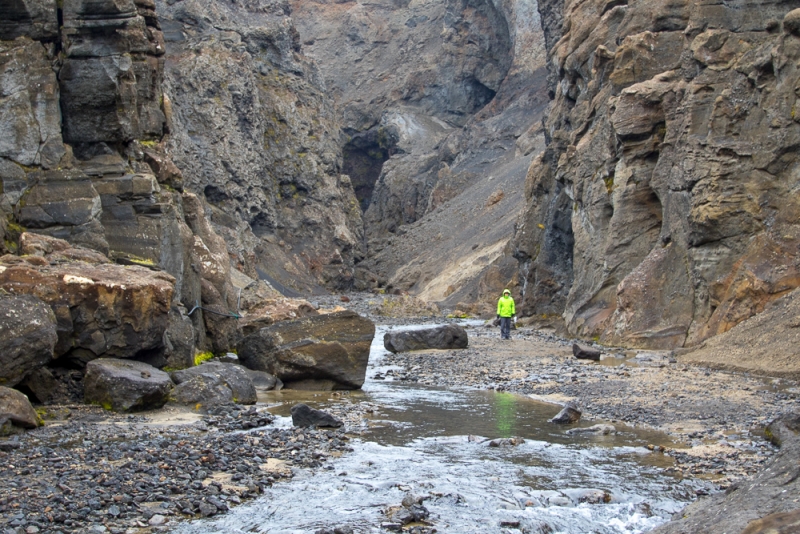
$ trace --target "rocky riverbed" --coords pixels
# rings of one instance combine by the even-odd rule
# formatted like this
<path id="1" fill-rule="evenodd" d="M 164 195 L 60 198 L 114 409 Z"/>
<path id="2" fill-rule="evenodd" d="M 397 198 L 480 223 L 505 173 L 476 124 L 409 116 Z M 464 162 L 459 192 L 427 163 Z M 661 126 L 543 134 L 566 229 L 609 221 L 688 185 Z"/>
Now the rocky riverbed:
<path id="1" fill-rule="evenodd" d="M 207 415 L 202 416 L 177 408 L 136 415 L 115 415 L 96 407 L 76 406 L 52 408 L 45 415 L 59 419 L 37 430 L 0 443 L 0 476 L 4 482 L 0 491 L 0 522 L 4 533 L 146 533 L 168 531 L 180 520 L 222 514 L 230 508 L 264 493 L 273 483 L 292 477 L 295 469 L 325 469 L 329 458 L 342 455 L 350 448 L 344 430 L 321 430 L 275 426 L 274 417 L 263 408 L 230 405 L 215 408 Z M 346 421 L 353 421 L 352 406 L 343 406 L 336 414 Z"/>
<path id="2" fill-rule="evenodd" d="M 723 489 L 742 476 L 754 474 L 776 451 L 763 437 L 763 428 L 767 422 L 796 408 L 799 391 L 796 382 L 709 370 L 684 364 L 670 352 L 627 351 L 607 349 L 601 362 L 578 360 L 572 356 L 572 341 L 531 329 L 522 328 L 515 331 L 510 341 L 500 342 L 498 330 L 481 325 L 468 328 L 470 345 L 468 349 L 449 351 L 420 351 L 386 355 L 384 363 L 398 368 L 387 372 L 384 378 L 453 387 L 472 387 L 517 393 L 547 402 L 576 402 L 583 412 L 583 418 L 661 430 L 685 443 L 687 447 L 664 450 L 676 460 L 674 470 L 681 475 L 709 477 Z"/>

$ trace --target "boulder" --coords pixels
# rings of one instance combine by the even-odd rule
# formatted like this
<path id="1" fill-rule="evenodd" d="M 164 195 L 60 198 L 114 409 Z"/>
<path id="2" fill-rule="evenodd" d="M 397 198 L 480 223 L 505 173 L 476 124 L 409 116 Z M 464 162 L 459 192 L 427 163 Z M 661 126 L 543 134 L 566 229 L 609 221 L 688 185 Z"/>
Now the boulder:
<path id="1" fill-rule="evenodd" d="M 171 395 L 171 400 L 180 404 L 192 407 L 196 409 L 205 409 L 211 406 L 223 404 L 229 404 L 234 402 L 233 392 L 231 389 L 220 376 L 212 374 L 202 374 L 193 377 L 176 386 Z"/>
<path id="2" fill-rule="evenodd" d="M 337 428 L 343 426 L 343 422 L 329 413 L 309 407 L 305 404 L 300 403 L 295 405 L 291 408 L 292 421 L 294 426 L 303 427 L 332 427 Z"/>
<path id="3" fill-rule="evenodd" d="M 56 319 L 50 307 L 38 298 L 30 295 L 13 296 L 0 294 L 0 367 L 0 381 L 7 386 L 15 386 L 30 373 L 43 366 L 53 359 L 53 350 L 57 340 Z"/>
<path id="4" fill-rule="evenodd" d="M 320 313 L 310 303 L 302 299 L 277 298 L 261 299 L 257 304 L 250 307 L 239 322 L 240 327 L 245 337 L 261 329 L 277 322 L 317 315 Z M 247 303 L 245 299 L 242 310 Z"/>
<path id="5" fill-rule="evenodd" d="M 364 383 L 370 347 L 376 329 L 372 322 L 351 311 L 344 311 L 276 323 L 244 338 L 238 345 L 239 360 L 248 368 L 269 373 L 279 378 L 291 389 L 293 382 L 313 380 L 328 381 L 332 389 L 359 389 Z"/>
<path id="6" fill-rule="evenodd" d="M 396 332 L 387 332 L 384 336 L 384 347 L 389 351 L 395 353 L 415 350 L 436 349 L 462 349 L 468 347 L 468 335 L 463 327 L 453 324 L 418 330 L 411 330 Z"/>
<path id="7" fill-rule="evenodd" d="M 261 371 L 252 370 L 248 369 L 247 371 L 257 391 L 279 390 L 283 388 L 283 384 L 281 380 L 271 374 Z"/>
<path id="8" fill-rule="evenodd" d="M 64 261 L 48 256 L 15 257 L 6 255 L 0 259 L 0 288 L 17 295 L 27 294 L 36 296 L 50 306 L 56 316 L 58 339 L 55 348 L 55 358 L 65 357 L 80 364 L 98 357 L 132 358 L 138 354 L 163 348 L 164 339 L 174 288 L 174 278 L 168 274 L 137 266 L 123 266 L 83 261 Z M 71 249 L 67 248 L 57 253 L 63 256 Z"/>
<path id="9" fill-rule="evenodd" d="M 578 359 L 582 359 L 595 361 L 599 361 L 601 357 L 602 352 L 598 350 L 591 348 L 583 347 L 574 342 L 572 349 L 574 357 Z"/>
<path id="10" fill-rule="evenodd" d="M 241 366 L 229 363 L 207 362 L 198 366 L 172 372 L 171 377 L 178 386 L 199 376 L 213 376 L 231 390 L 231 398 L 234 402 L 242 404 L 253 404 L 257 403 L 256 389 L 251 379 L 247 369 Z"/>
<path id="11" fill-rule="evenodd" d="M 142 410 L 160 408 L 165 404 L 174 385 L 168 374 L 142 362 L 109 358 L 100 358 L 87 363 L 84 381 L 84 398 L 87 403 L 98 404 L 107 409 L 118 411 Z"/>
<path id="12" fill-rule="evenodd" d="M 567 402 L 563 408 L 556 416 L 549 420 L 549 422 L 559 424 L 569 424 L 574 423 L 580 420 L 582 413 L 578 408 L 576 404 L 572 402 Z"/>
<path id="13" fill-rule="evenodd" d="M 16 390 L 6 387 L 0 386 L 0 419 L 3 425 L 10 421 L 14 425 L 26 428 L 35 428 L 39 426 L 39 419 L 34 409 L 26 396 L 22 393 Z"/>

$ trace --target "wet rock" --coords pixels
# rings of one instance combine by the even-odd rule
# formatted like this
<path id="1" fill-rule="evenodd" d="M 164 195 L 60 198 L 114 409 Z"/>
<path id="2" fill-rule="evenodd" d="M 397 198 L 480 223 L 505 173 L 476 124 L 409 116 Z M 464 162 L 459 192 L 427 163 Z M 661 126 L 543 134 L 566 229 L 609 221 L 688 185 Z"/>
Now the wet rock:
<path id="1" fill-rule="evenodd" d="M 294 426 L 303 427 L 328 427 L 337 428 L 342 426 L 343 422 L 339 419 L 326 412 L 312 408 L 303 403 L 294 405 L 291 409 L 292 419 Z"/>
<path id="2" fill-rule="evenodd" d="M 434 349 L 462 349 L 468 347 L 468 336 L 466 331 L 463 327 L 456 325 L 445 325 L 440 327 L 396 332 L 391 331 L 384 334 L 384 347 L 392 353 L 415 350 Z"/>
<path id="3" fill-rule="evenodd" d="M 0 355 L 0 381 L 7 386 L 15 386 L 27 375 L 53 360 L 53 351 L 57 340 L 56 319 L 50 307 L 38 298 L 30 295 L 15 296 L 0 293 Z"/>
<path id="4" fill-rule="evenodd" d="M 93 403 L 115 411 L 126 411 L 159 408 L 165 404 L 174 385 L 166 373 L 141 362 L 108 358 L 104 358 L 91 361 L 87 365 L 84 380 L 84 394 L 86 403 Z"/>
<path id="5" fill-rule="evenodd" d="M 267 372 L 281 379 L 288 389 L 300 381 L 311 381 L 308 387 L 313 387 L 315 381 L 326 383 L 329 389 L 359 389 L 365 380 L 370 345 L 376 328 L 373 323 L 350 310 L 277 323 L 244 338 L 238 345 L 238 354 L 242 364 L 251 369 Z"/>
<path id="6" fill-rule="evenodd" d="M 582 413 L 578 408 L 576 404 L 570 401 L 569 403 L 565 404 L 563 408 L 556 416 L 549 420 L 549 422 L 559 424 L 569 424 L 574 423 L 580 420 Z"/>
<path id="7" fill-rule="evenodd" d="M 170 376 L 175 383 L 179 385 L 201 376 L 210 376 L 217 380 L 203 382 L 208 385 L 222 383 L 231 390 L 230 399 L 237 403 L 246 404 L 254 404 L 257 400 L 256 390 L 247 369 L 241 366 L 229 363 L 213 362 L 207 362 L 198 366 L 172 372 Z M 175 391 L 174 397 L 186 397 L 189 392 L 182 389 Z M 200 402 L 208 406 L 209 399 L 203 401 L 198 398 L 193 402 Z M 199 391 L 195 385 L 195 390 Z"/>
<path id="8" fill-rule="evenodd" d="M 567 430 L 566 433 L 571 435 L 574 434 L 590 434 L 607 435 L 616 433 L 616 429 L 613 425 L 605 424 L 598 424 L 589 427 L 581 428 L 575 428 Z"/>
<path id="9" fill-rule="evenodd" d="M 576 343 L 572 346 L 573 354 L 575 358 L 580 359 L 596 361 L 599 361 L 601 358 L 602 351 L 595 349 L 581 346 Z"/>
<path id="10" fill-rule="evenodd" d="M 405 507 L 394 514 L 393 519 L 404 525 L 414 522 L 418 522 L 423 521 L 428 518 L 430 514 L 427 508 L 420 504 L 412 504 L 411 506 Z"/>
<path id="11" fill-rule="evenodd" d="M 9 422 L 17 426 L 28 429 L 39 427 L 39 420 L 35 411 L 27 397 L 22 393 L 16 390 L 2 386 L 0 386 L 0 419 L 2 419 L 2 424 Z"/>

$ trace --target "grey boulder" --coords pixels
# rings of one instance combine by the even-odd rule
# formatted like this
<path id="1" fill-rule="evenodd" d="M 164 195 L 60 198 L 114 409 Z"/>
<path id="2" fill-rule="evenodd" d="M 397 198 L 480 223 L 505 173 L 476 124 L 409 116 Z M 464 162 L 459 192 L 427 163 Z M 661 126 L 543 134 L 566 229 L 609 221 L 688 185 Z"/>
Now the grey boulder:
<path id="1" fill-rule="evenodd" d="M 256 389 L 247 369 L 236 364 L 216 362 L 207 362 L 195 367 L 173 372 L 170 375 L 179 388 L 172 397 L 185 397 L 188 391 L 187 386 L 181 388 L 184 384 L 202 376 L 208 378 L 191 385 L 191 389 L 199 393 L 202 389 L 206 389 L 210 392 L 217 392 L 219 383 L 231 391 L 230 397 L 226 402 L 234 402 L 242 404 L 255 404 L 257 400 Z M 204 399 L 198 398 L 190 403 L 198 402 L 208 405 L 212 398 Z M 209 376 L 215 380 L 208 380 Z M 216 393 L 213 398 L 217 398 Z"/>
<path id="2" fill-rule="evenodd" d="M 468 347 L 468 336 L 466 331 L 463 327 L 456 325 L 445 325 L 440 327 L 394 332 L 387 332 L 384 336 L 384 347 L 389 351 L 394 353 L 417 350 L 434 349 L 460 349 Z"/>
<path id="3" fill-rule="evenodd" d="M 371 321 L 351 311 L 343 311 L 280 322 L 260 330 L 244 338 L 237 347 L 240 362 L 250 369 L 263 371 L 278 377 L 290 389 L 296 384 L 305 389 L 358 389 L 364 384 L 370 347 L 376 328 Z"/>
<path id="4" fill-rule="evenodd" d="M 58 338 L 57 333 L 56 318 L 50 306 L 34 296 L 28 295 L 0 295 L 0 367 L 0 380 L 7 386 L 14 386 L 24 379 L 28 374 L 43 366 L 52 360 L 54 348 Z"/>
<path id="5" fill-rule="evenodd" d="M 262 371 L 258 371 L 247 369 L 248 373 L 257 391 L 262 391 L 279 390 L 283 388 L 283 384 L 281 380 L 270 374 Z"/>
<path id="6" fill-rule="evenodd" d="M 572 402 L 567 402 L 563 408 L 556 416 L 549 420 L 549 422 L 559 424 L 567 424 L 574 423 L 580 420 L 582 413 L 578 408 L 576 404 Z"/>
<path id="7" fill-rule="evenodd" d="M 142 362 L 109 358 L 101 358 L 89 362 L 86 367 L 86 373 L 84 379 L 84 396 L 85 402 L 99 405 L 107 409 L 117 411 L 130 411 L 160 408 L 165 404 L 174 385 L 168 374 Z"/>
<path id="8" fill-rule="evenodd" d="M 583 347 L 575 343 L 572 347 L 574 357 L 578 359 L 582 359 L 595 361 L 599 361 L 601 358 L 602 351 L 591 348 Z"/>
<path id="9" fill-rule="evenodd" d="M 332 427 L 337 428 L 343 426 L 343 422 L 334 416 L 326 412 L 312 408 L 305 404 L 300 403 L 293 406 L 291 410 L 293 425 L 299 427 Z"/>
<path id="10" fill-rule="evenodd" d="M 234 402 L 233 392 L 223 379 L 213 374 L 203 374 L 193 377 L 183 382 L 176 386 L 171 395 L 171 400 L 180 404 L 192 407 L 197 410 L 204 410 L 211 406 L 223 404 L 229 404 Z"/>
<path id="11" fill-rule="evenodd" d="M 0 424 L 4 425 L 9 422 L 16 426 L 26 428 L 35 428 L 39 426 L 39 419 L 34 409 L 26 396 L 22 393 L 16 390 L 6 387 L 0 386 Z"/>

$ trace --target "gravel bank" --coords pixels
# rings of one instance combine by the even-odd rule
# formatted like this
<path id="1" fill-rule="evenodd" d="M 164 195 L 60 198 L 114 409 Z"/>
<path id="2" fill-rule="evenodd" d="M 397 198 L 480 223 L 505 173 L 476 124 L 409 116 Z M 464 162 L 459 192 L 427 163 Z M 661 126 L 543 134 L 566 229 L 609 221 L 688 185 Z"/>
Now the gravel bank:
<path id="1" fill-rule="evenodd" d="M 349 451 L 348 440 L 343 430 L 321 430 L 275 427 L 272 415 L 261 409 L 232 405 L 215 408 L 211 414 L 201 417 L 182 410 L 169 409 L 142 415 L 114 415 L 95 407 L 77 406 L 53 409 L 57 415 L 68 419 L 51 423 L 39 429 L 2 443 L 0 477 L 5 482 L 0 488 L 0 529 L 5 534 L 30 534 L 39 532 L 136 534 L 169 531 L 176 521 L 216 515 L 244 501 L 258 496 L 279 480 L 293 477 L 292 470 L 302 468 L 325 468 L 328 459 Z"/>

